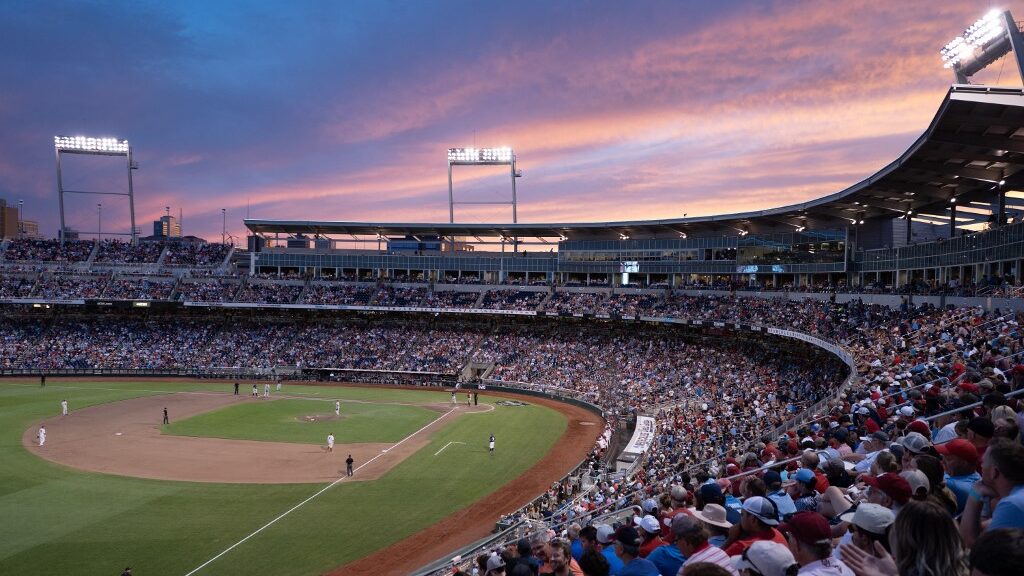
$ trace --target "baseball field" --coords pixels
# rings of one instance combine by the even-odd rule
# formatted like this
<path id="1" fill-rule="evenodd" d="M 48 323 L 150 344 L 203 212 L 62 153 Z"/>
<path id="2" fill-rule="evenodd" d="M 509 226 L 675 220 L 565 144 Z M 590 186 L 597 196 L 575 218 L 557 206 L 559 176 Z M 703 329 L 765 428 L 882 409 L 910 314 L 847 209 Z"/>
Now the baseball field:
<path id="1" fill-rule="evenodd" d="M 0 381 L 0 573 L 116 574 L 131 565 L 134 574 L 403 574 L 487 533 L 499 515 L 523 505 L 582 459 L 601 429 L 599 418 L 578 408 L 525 396 L 515 403 L 492 393 L 480 394 L 478 406 L 467 406 L 464 392 L 453 407 L 449 392 L 427 389 L 287 385 L 267 398 L 251 396 L 251 384 L 243 382 L 237 397 L 227 381 L 50 379 L 44 389 L 35 379 Z M 37 444 L 40 423 L 48 429 L 44 447 Z M 345 459 L 352 454 L 355 474 L 346 476 Z M 486 441 L 494 433 L 497 450 L 489 454 Z M 60 400 L 68 400 L 70 415 L 61 416 Z M 326 447 L 328 433 L 336 437 L 333 452 Z M 171 423 L 161 424 L 165 407 Z"/>

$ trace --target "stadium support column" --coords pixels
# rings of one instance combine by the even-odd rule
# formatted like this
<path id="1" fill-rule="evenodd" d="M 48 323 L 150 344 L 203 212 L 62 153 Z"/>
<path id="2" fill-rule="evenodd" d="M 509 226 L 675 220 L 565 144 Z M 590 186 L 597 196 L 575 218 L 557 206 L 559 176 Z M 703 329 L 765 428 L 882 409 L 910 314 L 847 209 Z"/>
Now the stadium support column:
<path id="1" fill-rule="evenodd" d="M 999 186 L 997 193 L 998 208 L 997 215 L 996 226 L 1001 226 L 1005 224 L 1006 220 L 1006 210 L 1005 206 L 1006 194 L 1005 190 L 1003 186 Z"/>
<path id="2" fill-rule="evenodd" d="M 911 243 L 912 233 L 912 216 L 908 214 L 906 217 L 907 224 L 906 229 L 906 244 L 908 247 Z"/>
<path id="3" fill-rule="evenodd" d="M 64 202 L 64 198 L 62 182 L 61 161 L 61 152 L 60 148 L 55 148 L 56 159 L 57 185 L 59 204 L 60 227 L 59 234 L 59 240 L 61 247 L 64 244 L 66 232 Z"/>
<path id="4" fill-rule="evenodd" d="M 949 238 L 954 238 L 956 234 L 956 204 L 952 203 L 950 206 L 950 217 Z"/>
<path id="5" fill-rule="evenodd" d="M 138 168 L 133 162 L 132 150 L 130 146 L 127 151 L 128 193 L 130 216 L 130 222 L 131 228 L 130 233 L 131 243 L 133 246 L 138 244 L 138 238 L 135 218 L 133 186 L 133 179 L 132 170 Z M 180 217 L 179 224 L 180 226 Z"/>
<path id="6" fill-rule="evenodd" d="M 1009 10 L 1003 12 L 1003 17 L 1006 29 L 1008 33 L 1011 49 L 1020 74 L 1022 79 L 1024 79 L 1024 38 Z"/>
<path id="7" fill-rule="evenodd" d="M 453 193 L 452 170 L 452 165 L 450 160 L 448 163 L 448 175 L 449 201 L 450 223 L 454 223 L 454 206 Z"/>

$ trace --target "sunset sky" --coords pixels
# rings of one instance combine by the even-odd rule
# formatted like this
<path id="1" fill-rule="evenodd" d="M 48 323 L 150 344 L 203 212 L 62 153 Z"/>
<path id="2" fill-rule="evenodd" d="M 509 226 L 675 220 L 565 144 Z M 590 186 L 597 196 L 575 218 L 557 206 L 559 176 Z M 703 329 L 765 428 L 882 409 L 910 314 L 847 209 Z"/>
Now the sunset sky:
<path id="1" fill-rule="evenodd" d="M 518 181 L 520 222 L 615 220 L 678 217 L 751 210 L 799 202 L 843 189 L 895 159 L 927 126 L 952 81 L 937 50 L 992 7 L 1014 10 L 1018 6 L 975 1 L 641 2 L 279 2 L 67 2 L 5 1 L 0 6 L 0 198 L 25 201 L 25 218 L 39 220 L 43 235 L 56 235 L 58 219 L 52 135 L 118 136 L 131 140 L 140 169 L 134 173 L 138 225 L 146 235 L 166 205 L 184 216 L 185 233 L 220 239 L 222 207 L 228 210 L 228 231 L 242 238 L 242 218 L 414 221 L 448 221 L 446 148 L 458 146 L 512 146 L 525 176 Z M 456 168 L 455 190 L 460 200 L 501 200 L 510 192 L 508 173 L 501 169 Z M 68 164 L 66 187 L 111 190 L 123 188 L 124 168 L 107 160 Z M 68 225 L 86 231 L 97 227 L 96 198 L 78 196 L 68 206 Z M 975 78 L 982 83 L 1021 86 L 1014 63 L 1005 58 Z M 457 222 L 511 221 L 509 209 L 457 207 Z M 127 212 L 113 196 L 103 198 L 103 231 L 127 230 Z"/>

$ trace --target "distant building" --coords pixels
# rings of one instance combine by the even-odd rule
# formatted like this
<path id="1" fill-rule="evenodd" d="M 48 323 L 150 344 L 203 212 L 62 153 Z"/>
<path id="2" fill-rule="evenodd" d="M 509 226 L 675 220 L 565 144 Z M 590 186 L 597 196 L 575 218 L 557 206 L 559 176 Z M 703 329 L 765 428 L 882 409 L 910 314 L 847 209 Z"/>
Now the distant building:
<path id="1" fill-rule="evenodd" d="M 11 238 L 17 237 L 19 229 L 18 223 L 19 219 L 18 211 L 17 207 L 9 207 L 6 200 L 0 198 L 0 239 Z"/>
<path id="2" fill-rule="evenodd" d="M 166 215 L 153 222 L 153 236 L 164 238 L 180 238 L 182 235 L 181 227 L 177 220 L 174 216 Z"/>
<path id="3" fill-rule="evenodd" d="M 38 222 L 33 220 L 22 220 L 20 223 L 20 237 L 25 238 L 40 238 Z"/>

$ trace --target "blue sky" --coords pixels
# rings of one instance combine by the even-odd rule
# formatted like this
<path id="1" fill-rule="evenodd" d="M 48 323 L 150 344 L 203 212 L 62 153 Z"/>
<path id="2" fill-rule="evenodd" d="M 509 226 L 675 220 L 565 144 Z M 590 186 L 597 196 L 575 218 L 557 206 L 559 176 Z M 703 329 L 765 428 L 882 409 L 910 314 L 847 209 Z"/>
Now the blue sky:
<path id="1" fill-rule="evenodd" d="M 843 2 L 523 2 L 496 4 L 473 2 L 4 2 L 0 9 L 0 198 L 25 201 L 26 218 L 39 220 L 44 234 L 54 236 L 58 223 L 52 135 L 111 135 L 130 139 L 141 168 L 135 174 L 136 216 L 144 233 L 166 205 L 183 214 L 186 233 L 219 237 L 222 207 L 229 211 L 229 231 L 241 237 L 245 213 L 262 218 L 412 221 L 447 221 L 446 147 L 504 145 L 515 147 L 524 176 L 518 183 L 520 221 L 572 221 L 689 216 L 771 207 L 831 193 L 868 175 L 894 158 L 926 127 L 952 80 L 938 58 L 938 48 L 994 5 L 987 2 L 938 3 L 912 0 L 898 3 L 852 0 Z M 456 169 L 456 192 L 462 200 L 501 200 L 508 191 L 508 174 L 494 169 Z M 72 185 L 90 189 L 122 187 L 123 170 L 109 163 L 73 162 L 67 169 Z M 95 199 L 79 197 L 67 207 L 70 226 L 90 230 L 96 216 Z M 1007 60 L 978 75 L 978 81 L 1020 86 L 1016 68 Z M 508 221 L 507 209 L 458 207 L 457 221 Z M 127 212 L 111 198 L 104 200 L 104 230 L 127 229 Z"/>

